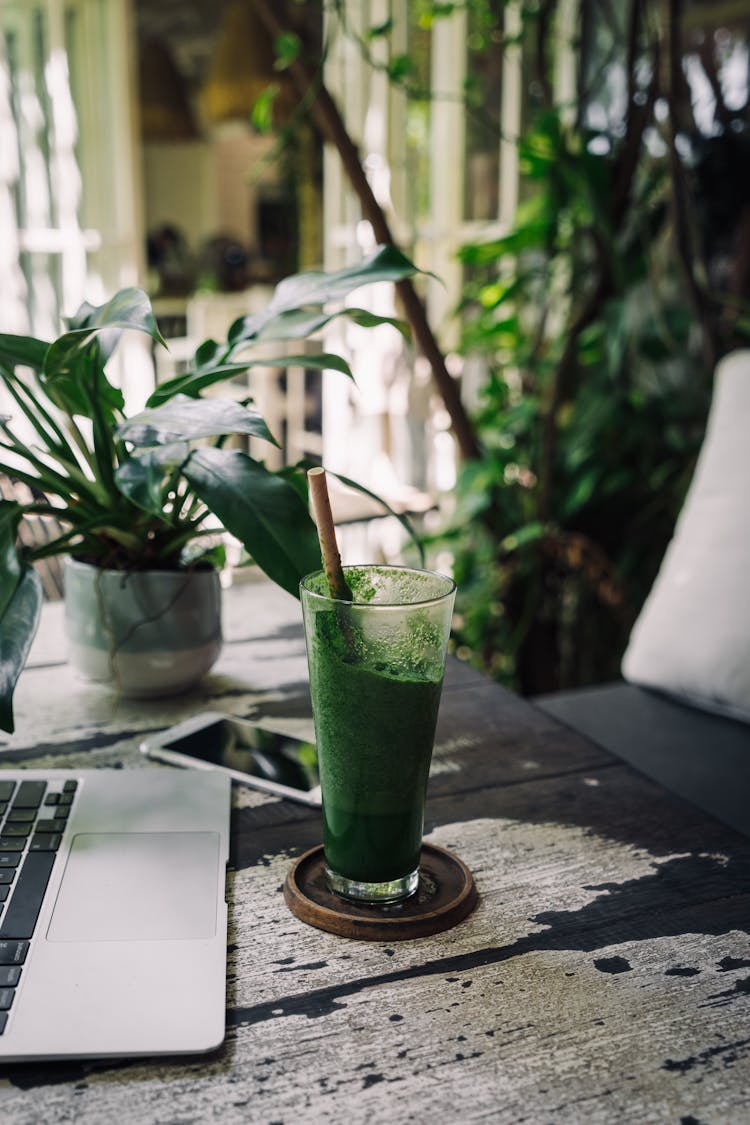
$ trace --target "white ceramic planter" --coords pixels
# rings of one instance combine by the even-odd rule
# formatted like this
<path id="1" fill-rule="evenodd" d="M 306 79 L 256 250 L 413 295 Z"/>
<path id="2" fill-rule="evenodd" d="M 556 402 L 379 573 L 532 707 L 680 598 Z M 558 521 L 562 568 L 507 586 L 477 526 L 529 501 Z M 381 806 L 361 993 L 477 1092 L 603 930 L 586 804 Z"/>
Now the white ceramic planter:
<path id="1" fill-rule="evenodd" d="M 103 570 L 68 558 L 65 565 L 65 617 L 70 659 L 78 673 L 88 680 L 109 684 L 124 696 L 134 698 L 157 697 L 180 693 L 195 684 L 213 665 L 221 650 L 221 590 L 218 574 L 213 570 L 181 572 L 167 571 L 130 572 Z"/>

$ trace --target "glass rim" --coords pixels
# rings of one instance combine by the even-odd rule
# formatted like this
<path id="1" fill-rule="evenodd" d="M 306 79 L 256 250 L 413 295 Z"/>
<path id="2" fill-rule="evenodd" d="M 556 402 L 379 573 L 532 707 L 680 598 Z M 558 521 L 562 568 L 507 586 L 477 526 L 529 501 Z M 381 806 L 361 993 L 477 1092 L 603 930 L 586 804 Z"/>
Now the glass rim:
<path id="1" fill-rule="evenodd" d="M 457 589 L 456 582 L 450 577 L 440 572 L 424 568 L 387 564 L 370 563 L 368 564 L 350 564 L 343 567 L 344 575 L 348 570 L 365 571 L 397 571 L 423 575 L 440 580 L 447 584 L 447 588 L 440 594 L 411 601 L 400 601 L 370 602 L 335 598 L 329 594 L 321 594 L 306 585 L 309 580 L 320 575 L 326 575 L 323 567 L 307 574 L 300 580 L 299 589 L 310 597 L 329 604 L 377 610 L 399 609 L 432 605 L 441 602 L 455 593 Z"/>

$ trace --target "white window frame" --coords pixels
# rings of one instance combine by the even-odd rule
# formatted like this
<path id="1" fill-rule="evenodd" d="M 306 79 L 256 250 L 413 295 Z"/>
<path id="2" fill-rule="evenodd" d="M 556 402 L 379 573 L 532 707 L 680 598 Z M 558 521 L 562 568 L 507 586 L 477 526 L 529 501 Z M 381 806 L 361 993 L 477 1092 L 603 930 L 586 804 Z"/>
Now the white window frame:
<path id="1" fill-rule="evenodd" d="M 138 284 L 143 272 L 140 154 L 136 135 L 133 20 L 131 0 L 5 0 L 0 8 L 0 31 L 13 30 L 18 45 L 20 69 L 32 66 L 34 21 L 41 16 L 45 39 L 44 79 L 51 99 L 52 126 L 49 132 L 50 157 L 49 168 L 54 185 L 49 223 L 16 224 L 15 232 L 3 229 L 3 237 L 13 242 L 15 254 L 24 251 L 59 255 L 61 279 L 61 315 L 70 315 L 85 299 L 97 304 L 122 286 Z M 0 309 L 0 330 L 27 331 L 35 326 L 21 323 L 19 305 L 24 303 L 23 285 L 17 284 L 11 324 Z M 73 18 L 72 62 L 79 68 L 71 83 L 77 94 L 74 119 L 68 112 L 71 87 L 66 46 L 66 18 Z M 3 143 L 9 147 L 17 143 L 15 130 L 7 120 Z M 13 222 L 9 206 L 3 206 L 2 219 L 5 229 Z M 7 194 L 3 204 L 9 202 L 13 182 L 7 179 L 0 186 Z M 85 185 L 85 198 L 81 201 L 79 182 Z M 73 153 L 81 160 L 76 169 Z M 2 50 L 0 64 L 6 66 Z"/>

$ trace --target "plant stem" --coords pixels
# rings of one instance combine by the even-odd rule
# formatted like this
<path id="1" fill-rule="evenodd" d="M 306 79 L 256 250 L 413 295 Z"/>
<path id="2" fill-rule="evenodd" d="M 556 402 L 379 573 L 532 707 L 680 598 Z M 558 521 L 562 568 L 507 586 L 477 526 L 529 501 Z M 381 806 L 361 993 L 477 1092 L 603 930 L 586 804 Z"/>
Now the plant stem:
<path id="1" fill-rule="evenodd" d="M 96 488 L 95 483 L 80 475 L 80 479 L 72 480 L 72 472 L 66 477 L 51 468 L 15 439 L 6 427 L 3 427 L 5 433 L 12 438 L 10 442 L 0 440 L 0 448 L 24 457 L 27 463 L 37 469 L 39 476 L 35 476 L 15 466 L 0 463 L 0 469 L 11 477 L 29 485 L 33 489 L 50 492 L 69 501 L 72 495 L 78 495 L 82 504 L 88 502 L 101 503 L 102 495 Z"/>

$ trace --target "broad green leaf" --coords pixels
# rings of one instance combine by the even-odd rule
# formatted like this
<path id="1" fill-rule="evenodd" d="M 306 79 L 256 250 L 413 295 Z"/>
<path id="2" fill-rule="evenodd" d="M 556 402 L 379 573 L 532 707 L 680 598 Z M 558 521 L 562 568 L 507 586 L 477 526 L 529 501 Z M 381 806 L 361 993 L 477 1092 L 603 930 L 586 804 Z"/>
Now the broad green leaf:
<path id="1" fill-rule="evenodd" d="M 195 398 L 206 388 L 255 367 L 285 367 L 300 366 L 308 368 L 337 370 L 353 378 L 349 364 L 339 356 L 328 353 L 316 355 L 287 355 L 227 364 L 212 370 L 205 370 L 190 372 L 160 384 L 148 399 L 147 404 L 149 408 L 157 407 L 171 400 L 179 394 Z"/>
<path id="2" fill-rule="evenodd" d="M 415 274 L 419 270 L 393 246 L 380 246 L 360 263 L 329 273 L 312 271 L 293 275 L 281 281 L 276 288 L 269 309 L 272 313 L 313 305 L 322 305 L 330 301 L 340 300 L 360 286 L 381 281 L 398 281 Z"/>
<path id="3" fill-rule="evenodd" d="M 319 462 L 308 459 L 303 459 L 293 465 L 285 465 L 274 472 L 286 481 L 296 490 L 306 507 L 309 503 L 309 493 L 306 474 L 307 469 L 318 466 Z"/>
<path id="4" fill-rule="evenodd" d="M 19 676 L 25 664 L 38 624 L 43 597 L 41 580 L 32 566 L 27 565 L 8 605 L 0 621 L 0 728 L 10 733 L 14 731 L 12 697 Z"/>
<path id="5" fill-rule="evenodd" d="M 115 347 L 123 329 L 132 329 L 146 333 L 158 343 L 164 344 L 146 294 L 138 288 L 121 289 L 110 301 L 98 307 L 85 303 L 70 320 L 70 330 L 50 345 L 44 360 L 44 383 L 54 401 L 71 413 L 92 417 L 89 398 L 77 387 L 81 353 L 86 350 L 97 359 L 94 367 L 102 369 Z M 124 404 L 121 392 L 109 383 L 102 371 L 96 382 L 95 388 L 98 399 L 112 410 L 122 410 Z M 92 347 L 95 337 L 97 346 Z"/>
<path id="6" fill-rule="evenodd" d="M 18 584 L 21 573 L 21 565 L 16 548 L 17 529 L 23 512 L 21 505 L 13 500 L 0 500 L 0 620 L 5 612 Z"/>
<path id="7" fill-rule="evenodd" d="M 4 334 L 0 334 L 0 363 L 12 367 L 18 365 L 30 367 L 38 371 L 42 369 L 45 356 L 49 347 L 49 343 L 34 338 Z"/>
<path id="8" fill-rule="evenodd" d="M 118 437 L 139 446 L 159 445 L 229 434 L 244 434 L 260 438 L 278 446 L 259 412 L 234 401 L 216 398 L 197 399 L 182 395 L 177 395 L 161 406 L 147 409 L 120 425 L 117 431 Z"/>
<path id="9" fill-rule="evenodd" d="M 144 511 L 161 516 L 164 511 L 164 496 L 163 491 L 166 479 L 189 455 L 189 446 L 182 441 L 173 444 L 157 446 L 155 448 L 135 450 L 116 470 L 115 481 L 118 489 L 126 498 Z"/>
<path id="10" fill-rule="evenodd" d="M 285 355 L 250 362 L 247 366 L 262 366 L 287 368 L 296 366 L 324 370 L 335 370 L 353 378 L 351 369 L 347 361 L 335 353 L 323 353 L 311 354 L 301 353 L 303 354 Z"/>
<path id="11" fill-rule="evenodd" d="M 361 327 L 376 327 L 387 324 L 397 329 L 405 339 L 409 340 L 412 332 L 408 323 L 400 318 L 380 316 L 363 309 L 353 308 L 345 308 L 338 314 L 348 318 Z"/>
<path id="12" fill-rule="evenodd" d="M 192 453 L 183 470 L 184 475 L 195 492 L 219 519 L 228 532 L 240 540 L 256 562 L 275 583 L 298 597 L 298 585 L 303 575 L 320 568 L 321 562 L 317 532 L 306 506 L 293 486 L 246 455 L 236 450 L 201 448 Z"/>
<path id="13" fill-rule="evenodd" d="M 71 332 L 81 332 L 91 334 L 107 328 L 133 329 L 147 333 L 156 343 L 165 344 L 155 319 L 148 296 L 142 290 L 135 288 L 126 288 L 121 290 L 107 302 L 101 306 L 93 306 L 85 302 L 69 321 Z"/>
<path id="14" fill-rule="evenodd" d="M 226 362 L 228 353 L 226 345 L 217 343 L 214 339 L 206 339 L 196 350 L 193 361 L 195 370 L 211 370 Z"/>
<path id="15" fill-rule="evenodd" d="M 251 337 L 256 342 L 262 341 L 305 338 L 320 330 L 336 318 L 344 317 L 363 327 L 374 327 L 384 324 L 390 324 L 406 337 L 410 335 L 409 327 L 404 321 L 397 318 L 381 316 L 359 308 L 347 307 L 330 313 L 305 308 L 282 312 L 265 321 L 262 327 Z M 234 324 L 230 330 L 229 339 L 236 339 L 240 347 L 245 337 L 244 328 L 246 317 Z"/>
<path id="16" fill-rule="evenodd" d="M 249 361 L 243 362 L 227 362 L 215 367 L 201 367 L 160 383 L 147 400 L 147 408 L 157 407 L 179 395 L 185 395 L 192 398 L 197 397 L 203 389 L 229 379 L 239 376 L 255 365 L 260 365 L 260 361 Z"/>
<path id="17" fill-rule="evenodd" d="M 266 325 L 284 313 L 295 312 L 301 309 L 319 309 L 328 302 L 339 301 L 361 286 L 381 281 L 399 281 L 420 271 L 393 246 L 381 246 L 359 264 L 334 272 L 307 272 L 290 276 L 279 283 L 267 309 L 262 313 L 247 317 L 233 325 L 229 337 L 230 344 L 237 345 L 240 341 L 257 339 Z"/>

